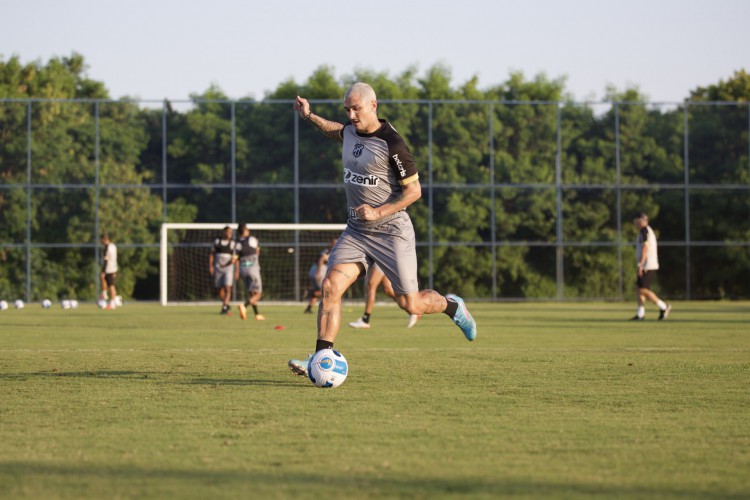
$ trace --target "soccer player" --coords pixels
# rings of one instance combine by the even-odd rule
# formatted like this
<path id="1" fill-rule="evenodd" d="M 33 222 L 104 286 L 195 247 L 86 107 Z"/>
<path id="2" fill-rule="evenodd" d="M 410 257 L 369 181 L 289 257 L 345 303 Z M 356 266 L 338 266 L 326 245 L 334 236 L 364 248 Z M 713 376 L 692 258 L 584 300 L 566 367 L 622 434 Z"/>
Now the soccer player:
<path id="1" fill-rule="evenodd" d="M 638 231 L 636 243 L 637 276 L 636 285 L 637 302 L 638 306 L 636 315 L 631 320 L 641 321 L 645 319 L 645 298 L 656 304 L 660 311 L 659 320 L 666 320 L 670 313 L 673 306 L 662 301 L 650 288 L 659 268 L 657 244 L 655 233 L 649 225 L 648 215 L 642 212 L 637 214 L 633 221 Z"/>
<path id="2" fill-rule="evenodd" d="M 349 323 L 349 327 L 360 329 L 367 329 L 371 328 L 370 319 L 376 298 L 377 288 L 382 282 L 384 293 L 395 300 L 396 296 L 391 283 L 377 264 L 373 264 L 368 271 L 365 280 L 365 296 L 366 302 L 364 314 L 361 318 L 354 322 Z M 413 327 L 417 322 L 420 316 L 416 314 L 409 314 L 409 319 L 407 324 L 407 328 Z"/>
<path id="3" fill-rule="evenodd" d="M 460 297 L 451 294 L 444 296 L 433 290 L 418 290 L 416 244 L 413 225 L 405 209 L 421 197 L 421 187 L 416 167 L 411 154 L 403 139 L 389 122 L 378 119 L 376 95 L 371 86 L 365 83 L 355 83 L 346 91 L 343 104 L 348 120 L 345 124 L 327 120 L 311 112 L 309 102 L 298 95 L 293 106 L 301 118 L 317 128 L 327 137 L 342 143 L 343 180 L 348 206 L 348 224 L 330 254 L 327 273 L 323 281 L 322 298 L 318 313 L 318 332 L 315 351 L 332 348 L 340 328 L 342 296 L 360 275 L 365 273 L 372 264 L 377 263 L 392 283 L 398 305 L 411 314 L 431 314 L 443 312 L 450 317 L 470 341 L 475 339 L 477 332 L 476 323 Z M 295 374 L 304 375 L 307 371 L 309 360 L 289 360 L 288 365 Z"/>
<path id="4" fill-rule="evenodd" d="M 323 279 L 327 271 L 330 252 L 336 244 L 337 238 L 332 238 L 329 243 L 328 247 L 322 250 L 316 261 L 311 267 L 308 275 L 310 282 L 309 301 L 304 313 L 308 314 L 312 314 L 312 308 L 316 306 L 321 296 L 322 286 Z"/>
<path id="5" fill-rule="evenodd" d="M 247 316 L 247 307 L 252 306 L 254 314 L 256 320 L 265 320 L 264 316 L 260 314 L 257 305 L 262 295 L 262 283 L 259 258 L 260 254 L 260 248 L 258 239 L 254 236 L 251 236 L 250 231 L 246 224 L 241 224 L 238 230 L 240 238 L 237 243 L 236 254 L 237 252 L 239 265 L 235 269 L 235 280 L 239 281 L 240 276 L 244 283 L 248 297 L 245 303 L 238 306 L 241 318 L 245 320 Z"/>
<path id="6" fill-rule="evenodd" d="M 228 314 L 230 311 L 230 306 L 231 294 L 235 272 L 234 265 L 237 258 L 237 242 L 233 238 L 233 230 L 231 226 L 226 226 L 223 231 L 223 236 L 215 238 L 209 257 L 209 272 L 214 280 L 214 285 L 222 302 L 221 314 Z"/>
<path id="7" fill-rule="evenodd" d="M 100 275 L 102 292 L 102 299 L 107 301 L 106 309 L 111 310 L 116 309 L 116 276 L 118 271 L 117 252 L 116 246 L 111 240 L 108 234 L 101 234 L 101 242 L 104 246 L 104 253 L 102 269 Z"/>

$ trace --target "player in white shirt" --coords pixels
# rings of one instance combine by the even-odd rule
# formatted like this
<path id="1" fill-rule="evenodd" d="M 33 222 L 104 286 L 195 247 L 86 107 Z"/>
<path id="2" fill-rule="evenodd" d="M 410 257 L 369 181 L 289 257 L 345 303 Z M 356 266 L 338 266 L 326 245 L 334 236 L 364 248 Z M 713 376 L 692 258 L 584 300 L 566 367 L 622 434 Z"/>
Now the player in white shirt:
<path id="1" fill-rule="evenodd" d="M 102 268 L 100 275 L 102 291 L 102 299 L 107 301 L 106 309 L 111 310 L 116 308 L 116 277 L 118 270 L 117 253 L 117 249 L 115 244 L 111 242 L 109 235 L 105 233 L 101 237 L 101 242 L 104 246 L 104 252 Z"/>
<path id="2" fill-rule="evenodd" d="M 647 299 L 656 304 L 660 311 L 659 320 L 667 319 L 671 310 L 672 306 L 662 301 L 650 288 L 659 268 L 657 241 L 654 231 L 649 225 L 648 215 L 642 212 L 637 214 L 633 221 L 638 231 L 636 246 L 637 275 L 636 290 L 638 306 L 636 315 L 631 320 L 639 321 L 645 319 L 645 300 Z"/>

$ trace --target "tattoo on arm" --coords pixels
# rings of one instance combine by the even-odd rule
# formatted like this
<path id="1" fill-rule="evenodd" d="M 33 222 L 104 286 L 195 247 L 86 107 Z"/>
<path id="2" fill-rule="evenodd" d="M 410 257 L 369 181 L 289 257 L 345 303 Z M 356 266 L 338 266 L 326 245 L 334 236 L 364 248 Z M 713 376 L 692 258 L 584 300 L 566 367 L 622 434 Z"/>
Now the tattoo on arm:
<path id="1" fill-rule="evenodd" d="M 340 135 L 340 132 L 343 128 L 343 124 L 325 119 L 317 115 L 310 113 L 309 121 L 324 134 L 328 138 L 342 142 Z"/>

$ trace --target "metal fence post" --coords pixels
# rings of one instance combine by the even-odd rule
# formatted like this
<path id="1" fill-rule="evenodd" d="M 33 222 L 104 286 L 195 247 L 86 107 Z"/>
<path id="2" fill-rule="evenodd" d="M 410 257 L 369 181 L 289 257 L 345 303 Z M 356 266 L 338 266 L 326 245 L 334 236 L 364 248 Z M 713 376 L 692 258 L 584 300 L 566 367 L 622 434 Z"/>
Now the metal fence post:
<path id="1" fill-rule="evenodd" d="M 235 101 L 232 101 L 230 105 L 230 124 L 231 128 L 230 139 L 230 151 L 231 189 L 231 221 L 238 224 L 237 215 L 236 177 L 236 141 L 235 128 L 236 124 L 235 115 Z M 238 290 L 238 286 L 232 286 L 232 300 L 237 300 Z M 235 237 L 238 238 L 241 232 L 239 225 Z"/>
<path id="2" fill-rule="evenodd" d="M 163 222 L 169 222 L 168 217 L 168 206 L 167 175 L 167 113 L 168 103 L 166 98 L 163 103 L 162 112 L 162 187 L 162 199 L 163 205 L 162 209 L 163 215 Z"/>
<path id="3" fill-rule="evenodd" d="M 433 277 L 434 271 L 434 265 L 433 261 L 434 257 L 434 219 L 433 215 L 434 207 L 433 168 L 433 104 L 431 100 L 428 104 L 428 192 L 429 196 L 428 209 L 428 252 L 429 288 L 434 290 L 434 281 Z"/>
<path id="4" fill-rule="evenodd" d="M 102 291 L 97 267 L 100 260 L 100 250 L 98 242 L 99 230 L 100 225 L 99 221 L 100 185 L 100 167 L 99 158 L 100 148 L 99 111 L 100 113 L 99 101 L 95 101 L 94 105 L 95 121 L 94 119 L 95 129 L 95 165 L 94 210 L 94 238 L 93 236 L 95 258 L 93 268 L 95 286 L 98 298 Z M 114 300 L 114 297 L 109 297 L 110 300 Z"/>
<path id="5" fill-rule="evenodd" d="M 300 150 L 299 137 L 299 124 L 300 118 L 299 113 L 293 111 L 294 135 L 293 167 L 294 169 L 294 222 L 299 224 L 299 192 L 300 194 L 299 183 L 300 168 L 299 159 Z M 294 258 L 295 276 L 300 276 L 300 250 L 299 231 L 294 231 Z M 301 300 L 301 288 L 299 280 L 295 280 L 295 300 Z"/>
<path id="6" fill-rule="evenodd" d="M 26 218 L 26 302 L 30 301 L 31 295 L 31 199 L 32 195 L 31 190 L 31 154 L 32 132 L 31 124 L 32 110 L 32 104 L 30 100 L 27 105 L 27 154 L 26 191 L 27 195 Z"/>
<path id="7" fill-rule="evenodd" d="M 617 239 L 618 280 L 618 290 L 620 299 L 624 299 L 623 278 L 622 247 L 622 217 L 621 194 L 621 170 L 620 129 L 619 102 L 614 102 L 615 118 L 615 135 L 616 157 L 616 195 Z"/>
<path id="8" fill-rule="evenodd" d="M 237 223 L 237 212 L 236 207 L 237 203 L 236 172 L 236 128 L 235 105 L 235 101 L 231 101 L 231 180 L 232 218 L 232 222 Z M 235 290 L 237 287 L 233 287 Z"/>
<path id="9" fill-rule="evenodd" d="M 496 299 L 498 295 L 497 284 L 497 265 L 496 228 L 495 195 L 495 175 L 494 152 L 494 102 L 489 102 L 489 144 L 490 190 L 490 209 L 491 249 L 492 263 L 491 261 L 492 284 L 491 299 Z"/>
<path id="10" fill-rule="evenodd" d="M 685 259 L 686 299 L 691 300 L 691 278 L 690 274 L 691 268 L 690 262 L 691 256 L 690 246 L 691 248 L 690 221 L 690 202 L 689 198 L 690 194 L 689 183 L 690 183 L 689 168 L 689 131 L 688 108 L 689 104 L 686 99 L 683 113 L 684 127 L 684 187 L 685 227 Z"/>
<path id="11" fill-rule="evenodd" d="M 563 220 L 562 205 L 562 159 L 561 118 L 562 102 L 557 102 L 557 138 L 556 155 L 555 176 L 556 198 L 556 212 L 557 216 L 556 227 L 556 286 L 557 290 L 556 297 L 558 301 L 564 299 L 564 260 L 563 231 L 562 224 Z"/>

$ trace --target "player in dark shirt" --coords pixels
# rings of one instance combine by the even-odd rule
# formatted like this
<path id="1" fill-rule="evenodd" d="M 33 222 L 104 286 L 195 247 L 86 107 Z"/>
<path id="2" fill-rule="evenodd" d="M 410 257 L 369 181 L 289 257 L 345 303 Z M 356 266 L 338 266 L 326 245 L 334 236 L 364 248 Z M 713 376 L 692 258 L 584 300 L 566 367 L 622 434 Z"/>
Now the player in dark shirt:
<path id="1" fill-rule="evenodd" d="M 232 238 L 233 230 L 230 226 L 226 226 L 223 231 L 223 237 L 219 237 L 214 240 L 209 259 L 209 272 L 214 280 L 214 285 L 222 302 L 221 314 L 229 314 L 230 308 L 231 292 L 234 280 L 234 264 L 237 258 L 236 252 L 237 246 L 237 242 Z"/>

